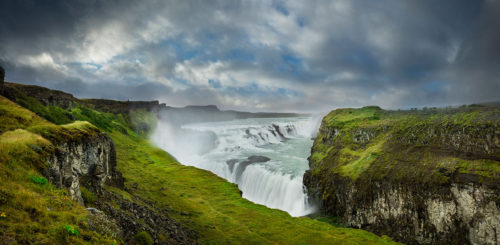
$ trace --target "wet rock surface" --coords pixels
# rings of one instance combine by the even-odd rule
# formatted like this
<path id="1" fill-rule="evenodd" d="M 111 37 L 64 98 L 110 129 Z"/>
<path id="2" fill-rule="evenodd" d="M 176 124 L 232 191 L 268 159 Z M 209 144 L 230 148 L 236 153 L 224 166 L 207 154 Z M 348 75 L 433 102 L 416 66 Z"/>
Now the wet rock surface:
<path id="1" fill-rule="evenodd" d="M 254 156 L 256 155 L 248 157 L 246 160 L 238 159 L 231 159 L 227 161 L 226 162 L 231 172 L 235 172 L 236 178 L 236 179 L 240 179 L 243 173 L 247 166 L 248 166 L 255 163 L 260 163 L 270 161 L 271 159 L 267 157 L 263 156 Z"/>

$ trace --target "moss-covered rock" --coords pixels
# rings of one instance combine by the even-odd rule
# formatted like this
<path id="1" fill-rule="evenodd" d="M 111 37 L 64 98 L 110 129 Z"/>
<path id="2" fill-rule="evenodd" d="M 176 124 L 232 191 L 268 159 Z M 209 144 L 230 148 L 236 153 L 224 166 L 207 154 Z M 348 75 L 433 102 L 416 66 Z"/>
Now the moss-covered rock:
<path id="1" fill-rule="evenodd" d="M 494 244 L 500 237 L 500 230 L 494 228 L 500 224 L 500 207 L 494 198 L 500 194 L 500 107 L 474 107 L 438 109 L 415 111 L 384 111 L 377 107 L 366 107 L 359 109 L 341 109 L 333 111 L 324 118 L 312 149 L 310 160 L 310 170 L 305 173 L 304 180 L 311 196 L 321 201 L 323 212 L 332 216 L 342 217 L 346 225 L 370 230 L 380 234 L 386 234 L 400 241 L 411 243 L 452 243 L 457 242 Z"/>

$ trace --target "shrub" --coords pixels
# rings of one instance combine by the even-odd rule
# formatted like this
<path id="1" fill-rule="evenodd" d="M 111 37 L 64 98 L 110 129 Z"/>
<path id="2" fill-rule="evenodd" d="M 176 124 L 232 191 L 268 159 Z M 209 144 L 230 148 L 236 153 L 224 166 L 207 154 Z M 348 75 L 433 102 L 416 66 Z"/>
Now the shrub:
<path id="1" fill-rule="evenodd" d="M 43 177 L 36 176 L 32 176 L 31 179 L 32 182 L 38 184 L 43 185 L 47 184 L 47 179 Z"/>
<path id="2" fill-rule="evenodd" d="M 153 240 L 149 233 L 145 231 L 140 231 L 142 232 L 138 232 L 135 236 L 135 240 L 137 244 L 144 245 L 151 245 L 153 244 Z"/>
<path id="3" fill-rule="evenodd" d="M 68 234 L 74 236 L 78 236 L 79 234 L 78 230 L 72 226 L 70 225 L 65 225 L 63 228 L 64 231 Z"/>

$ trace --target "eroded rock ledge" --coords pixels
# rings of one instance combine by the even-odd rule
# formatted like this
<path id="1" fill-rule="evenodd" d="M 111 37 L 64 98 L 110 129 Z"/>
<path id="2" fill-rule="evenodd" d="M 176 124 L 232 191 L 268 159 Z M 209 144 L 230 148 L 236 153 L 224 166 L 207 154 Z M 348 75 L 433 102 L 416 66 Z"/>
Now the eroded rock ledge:
<path id="1" fill-rule="evenodd" d="M 57 186 L 67 189 L 70 197 L 81 205 L 84 204 L 81 194 L 80 185 L 80 181 L 85 181 L 92 186 L 94 190 L 100 191 L 105 184 L 111 184 L 119 187 L 123 187 L 123 180 L 120 173 L 116 169 L 116 155 L 114 143 L 110 137 L 103 133 L 93 137 L 87 137 L 79 141 L 72 141 L 61 143 L 54 154 L 50 157 L 48 161 L 50 165 L 46 172 L 47 177 Z"/>

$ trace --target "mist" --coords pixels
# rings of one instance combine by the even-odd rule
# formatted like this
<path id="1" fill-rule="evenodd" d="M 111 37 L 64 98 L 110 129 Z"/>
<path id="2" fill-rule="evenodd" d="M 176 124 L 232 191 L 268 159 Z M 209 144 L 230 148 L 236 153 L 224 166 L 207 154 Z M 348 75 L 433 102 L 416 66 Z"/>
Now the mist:
<path id="1" fill-rule="evenodd" d="M 156 128 L 151 136 L 152 142 L 172 155 L 182 164 L 208 170 L 229 181 L 236 184 L 242 192 L 242 196 L 250 201 L 286 211 L 293 216 L 302 216 L 315 212 L 318 207 L 308 197 L 303 184 L 302 176 L 308 168 L 308 160 L 313 138 L 316 134 L 323 115 L 316 115 L 288 117 L 275 117 L 267 118 L 260 114 L 250 114 L 239 112 L 221 112 L 211 105 L 204 110 L 199 107 L 193 107 L 181 109 L 172 109 L 162 112 Z M 275 116 L 280 114 L 271 114 Z"/>

